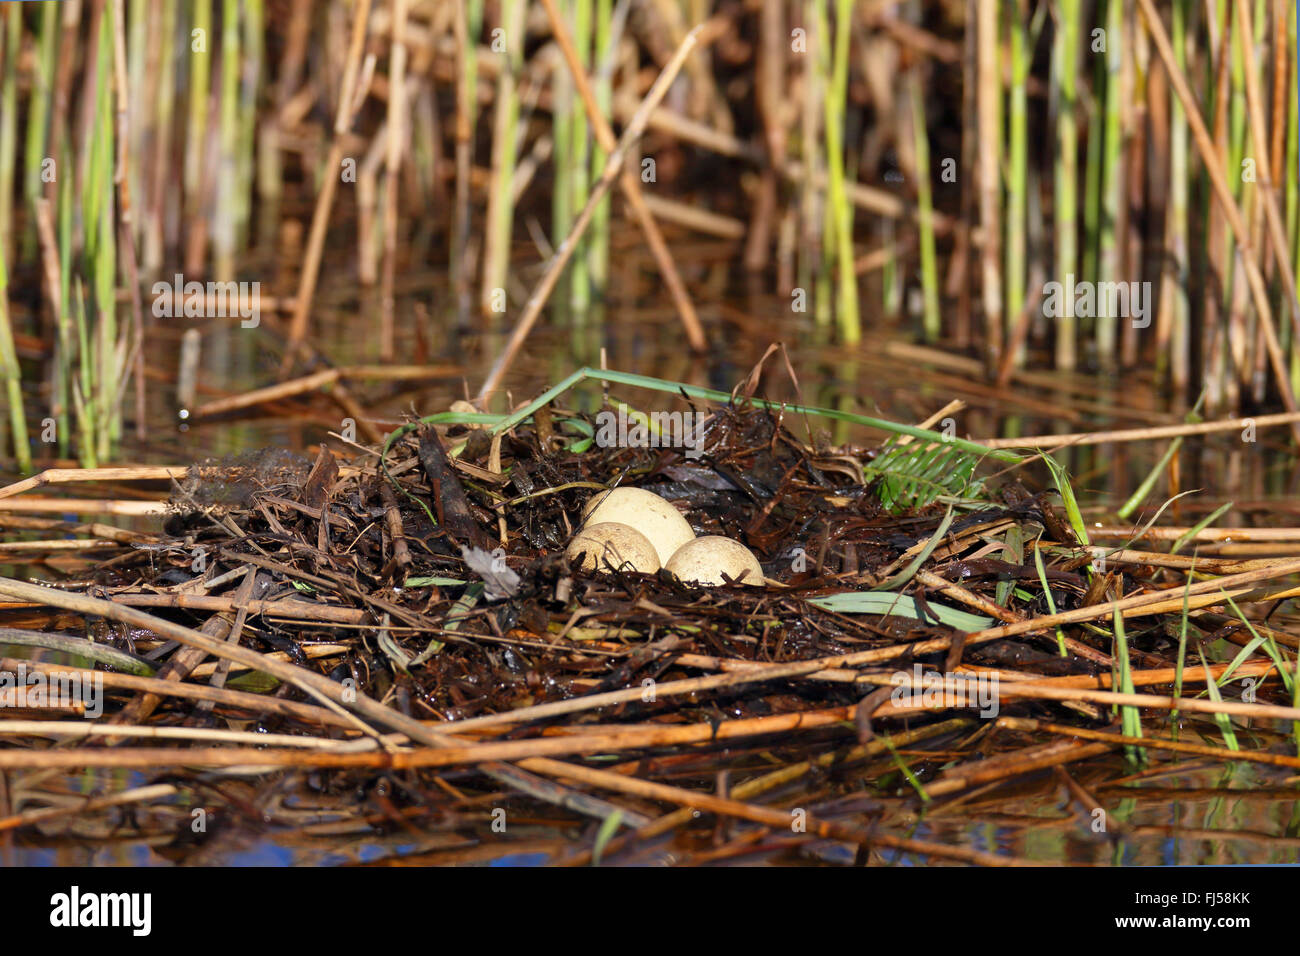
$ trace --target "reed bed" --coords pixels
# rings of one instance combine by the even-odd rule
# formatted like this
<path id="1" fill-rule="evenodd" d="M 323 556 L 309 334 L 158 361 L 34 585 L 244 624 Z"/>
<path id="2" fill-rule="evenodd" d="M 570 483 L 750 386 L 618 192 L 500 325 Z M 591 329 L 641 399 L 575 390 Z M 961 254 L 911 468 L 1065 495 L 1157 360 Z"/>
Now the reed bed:
<path id="1" fill-rule="evenodd" d="M 1205 394 L 1204 412 L 1217 417 L 1294 404 L 1300 235 L 1294 19 L 1282 1 L 1153 4 L 1148 0 L 973 0 L 969 3 L 860 2 L 681 5 L 670 0 L 331 0 L 196 0 L 191 4 L 74 0 L 7 4 L 0 21 L 0 244 L 10 276 L 5 352 L 16 354 L 29 442 L 52 417 L 57 448 L 93 465 L 109 456 L 129 421 L 139 430 L 168 399 L 145 375 L 155 282 L 182 267 L 187 281 L 272 281 L 282 226 L 309 221 L 290 321 L 263 330 L 285 376 L 333 356 L 303 346 L 314 334 L 313 301 L 324 261 L 379 286 L 378 309 L 355 316 L 356 336 L 387 360 L 414 334 L 424 342 L 478 326 L 512 330 L 530 300 L 526 271 L 555 262 L 602 175 L 616 135 L 693 26 L 699 42 L 623 162 L 634 184 L 599 198 L 546 305 L 550 322 L 571 323 L 578 355 L 585 329 L 608 327 L 612 230 L 631 219 L 643 232 L 690 347 L 701 352 L 727 333 L 700 325 L 694 299 L 716 295 L 707 267 L 677 260 L 671 246 L 701 232 L 729 243 L 731 267 L 788 308 L 780 318 L 792 331 L 852 347 L 868 330 L 901 329 L 978 357 L 992 379 L 1012 368 L 1153 370 L 1177 410 Z M 400 301 L 395 277 L 420 269 L 446 270 L 451 289 L 416 309 Z M 191 325 L 231 318 L 202 307 L 183 315 Z"/>

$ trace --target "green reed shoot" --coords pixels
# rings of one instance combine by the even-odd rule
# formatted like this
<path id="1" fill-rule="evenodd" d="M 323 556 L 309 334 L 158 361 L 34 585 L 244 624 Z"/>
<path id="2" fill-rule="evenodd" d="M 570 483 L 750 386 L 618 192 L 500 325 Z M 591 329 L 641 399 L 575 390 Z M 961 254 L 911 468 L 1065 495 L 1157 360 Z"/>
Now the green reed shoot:
<path id="1" fill-rule="evenodd" d="M 3 32 L 0 42 L 0 57 L 3 61 L 3 73 L 0 77 L 0 252 L 11 258 L 13 253 L 13 197 L 16 155 L 17 121 L 17 71 L 22 29 L 22 4 L 12 3 L 5 6 L 0 18 L 0 28 Z"/>
<path id="2" fill-rule="evenodd" d="M 1126 187 L 1123 164 L 1122 115 L 1124 108 L 1121 72 L 1127 39 L 1124 35 L 1124 0 L 1107 0 L 1106 25 L 1106 67 L 1104 143 L 1101 177 L 1101 214 L 1099 228 L 1097 282 L 1120 282 L 1121 247 L 1125 239 L 1117 231 Z M 1115 352 L 1120 316 L 1097 316 L 1095 331 L 1098 355 L 1103 366 L 1112 366 L 1116 358 Z"/>
<path id="3" fill-rule="evenodd" d="M 909 84 L 918 181 L 917 186 L 920 232 L 920 254 L 924 308 L 923 326 L 926 339 L 936 341 L 941 333 L 938 278 L 933 220 L 933 206 L 930 173 L 930 153 L 923 92 L 917 75 L 914 70 Z"/>
<path id="4" fill-rule="evenodd" d="M 85 250 L 92 281 L 96 320 L 93 337 L 97 368 L 94 394 L 87 397 L 96 407 L 95 453 L 100 461 L 108 459 L 121 431 L 119 373 L 125 358 L 125 348 L 119 348 L 116 315 L 116 286 L 117 264 L 114 188 L 115 132 L 112 80 L 112 5 L 108 5 L 101 23 L 95 82 L 96 107 L 87 178 L 83 201 L 85 205 Z"/>
<path id="5" fill-rule="evenodd" d="M 1135 688 L 1132 676 L 1132 667 L 1124 623 L 1124 618 L 1117 606 L 1113 612 L 1114 648 L 1113 656 L 1118 668 L 1118 673 L 1113 675 L 1113 686 L 1117 686 L 1122 694 L 1135 694 Z M 1139 737 L 1143 736 L 1139 708 L 1131 705 L 1122 705 L 1120 709 L 1122 732 L 1124 736 Z M 1136 762 L 1145 762 L 1145 747 L 1125 746 L 1126 754 Z"/>
<path id="6" fill-rule="evenodd" d="M 571 185 L 571 200 L 576 211 L 586 207 L 592 180 L 589 174 L 591 134 L 584 110 L 578 104 L 573 107 L 569 133 L 571 140 L 569 153 Z M 591 300 L 591 288 L 587 255 L 590 233 L 581 236 L 570 266 L 570 299 L 576 322 L 584 323 Z M 572 22 L 572 40 L 579 60 L 586 72 L 591 64 L 592 20 L 592 0 L 571 0 Z"/>
<path id="7" fill-rule="evenodd" d="M 1077 94 L 1076 87 L 1082 25 L 1082 5 L 1079 0 L 1061 0 L 1052 59 L 1052 82 L 1056 92 L 1056 132 L 1057 148 L 1055 170 L 1054 220 L 1056 247 L 1055 273 L 1067 296 L 1072 295 L 1077 265 L 1077 193 L 1078 137 L 1076 111 Z M 1063 371 L 1076 367 L 1076 330 L 1073 316 L 1064 314 L 1056 318 L 1056 366 Z"/>
<path id="8" fill-rule="evenodd" d="M 571 230 L 578 208 L 573 195 L 573 140 L 572 131 L 575 120 L 575 86 L 567 65 L 556 49 L 553 62 L 551 87 L 553 91 L 552 120 L 552 160 L 553 166 L 551 243 L 554 247 L 564 240 Z M 566 314 L 569 298 L 566 293 L 570 284 L 571 271 L 567 269 L 559 277 L 554 301 L 557 312 Z M 567 20 L 564 4 L 559 4 L 560 15 Z"/>
<path id="9" fill-rule="evenodd" d="M 1098 277 L 1098 252 L 1101 241 L 1102 167 L 1103 148 L 1105 144 L 1105 93 L 1114 87 L 1107 87 L 1107 56 L 1094 53 L 1090 57 L 1094 61 L 1093 88 L 1102 103 L 1094 102 L 1088 112 L 1082 222 L 1084 240 L 1081 252 L 1080 278 L 1095 281 Z"/>
<path id="10" fill-rule="evenodd" d="M 21 376 L 8 306 L 8 281 L 6 263 L 3 247 L 0 247 L 0 376 L 3 380 L 5 398 L 9 407 L 10 432 L 14 456 L 20 470 L 25 473 L 31 471 L 32 464 L 21 385 Z"/>
<path id="11" fill-rule="evenodd" d="M 266 34 L 264 0 L 243 0 L 244 56 L 241 73 L 239 116 L 240 125 L 237 151 L 238 163 L 235 218 L 237 242 L 244 243 L 251 228 L 256 127 L 258 115 L 257 108 Z"/>
<path id="12" fill-rule="evenodd" d="M 40 3 L 40 22 L 34 58 L 26 143 L 24 197 L 29 204 L 41 195 L 44 187 L 42 178 L 48 140 L 54 78 L 56 43 L 58 35 L 59 4 L 50 0 Z M 35 233 L 28 229 L 24 246 L 27 251 L 34 249 Z"/>
<path id="13" fill-rule="evenodd" d="M 151 24 L 148 14 L 149 0 L 129 0 L 127 11 L 127 24 L 129 28 L 125 40 L 127 83 L 127 127 L 129 138 L 127 167 L 122 172 L 125 177 L 133 208 L 130 225 L 132 241 L 138 244 L 144 224 L 144 193 L 143 183 L 145 143 L 152 119 L 148 106 L 147 86 L 156 80 L 155 74 L 147 69 L 147 60 L 153 50 L 147 39 Z"/>
<path id="14" fill-rule="evenodd" d="M 100 432 L 100 420 L 96 397 L 98 388 L 91 344 L 91 335 L 85 302 L 84 286 L 81 278 L 77 277 L 75 284 L 75 296 L 73 313 L 81 358 L 79 375 L 71 387 L 78 426 L 80 461 L 84 467 L 95 468 L 99 461 L 97 437 Z"/>
<path id="15" fill-rule="evenodd" d="M 212 224 L 215 277 L 221 282 L 234 279 L 235 234 L 239 186 L 236 167 L 239 135 L 239 73 L 240 57 L 239 0 L 222 0 L 221 62 L 218 118 L 219 146 L 217 180 L 216 185 L 219 214 L 213 216 Z"/>
<path id="16" fill-rule="evenodd" d="M 152 180 L 148 194 L 139 198 L 147 210 L 143 231 L 142 268 L 146 275 L 155 275 L 161 270 L 164 255 L 167 190 L 164 185 L 168 179 L 163 174 L 167 168 L 175 98 L 175 51 L 177 12 L 177 3 L 164 0 L 158 25 L 159 66 L 154 107 L 155 121 L 153 129 L 155 138 Z"/>
<path id="17" fill-rule="evenodd" d="M 1049 614 L 1053 615 L 1057 613 L 1056 605 L 1048 581 L 1042 557 L 1042 549 L 1035 544 L 1033 551 L 1036 571 Z M 1068 653 L 1062 628 L 1058 625 L 1054 628 L 1060 657 L 1067 657 Z"/>
<path id="18" fill-rule="evenodd" d="M 1170 119 L 1169 222 L 1167 234 L 1173 281 L 1164 288 L 1170 303 L 1169 370 L 1173 386 L 1181 391 L 1189 381 L 1191 321 L 1188 289 L 1190 272 L 1188 243 L 1190 182 L 1189 173 L 1189 131 L 1185 111 L 1178 97 L 1171 94 Z M 1189 0 L 1172 0 L 1171 40 L 1176 62 L 1181 70 L 1187 70 L 1187 17 Z M 1164 355 L 1160 353 L 1157 360 L 1162 362 Z"/>
<path id="19" fill-rule="evenodd" d="M 1238 752 L 1241 748 L 1232 725 L 1230 715 L 1216 712 L 1213 716 L 1225 745 L 1230 750 Z M 1202 648 L 1198 648 L 1198 653 L 1206 678 L 1206 690 L 1211 700 L 1217 703 L 1222 701 L 1222 695 L 1218 683 L 1212 676 Z"/>
<path id="20" fill-rule="evenodd" d="M 1007 17 L 1010 33 L 1009 51 L 1011 72 L 1008 117 L 1008 173 L 1006 185 L 1004 290 L 1008 325 L 1012 325 L 1017 321 L 1024 306 L 1026 292 L 1027 258 L 1026 242 L 1028 189 L 1028 108 L 1027 85 L 1031 59 L 1024 13 L 1018 0 L 1011 0 Z M 1014 362 L 1017 367 L 1023 366 L 1026 350 L 1023 342 L 1015 354 Z"/>
<path id="21" fill-rule="evenodd" d="M 612 104 L 612 78 L 617 50 L 614 45 L 612 0 L 595 0 L 593 95 L 603 116 L 610 117 Z M 604 295 L 608 282 L 610 246 L 611 200 L 608 193 L 595 208 L 588 232 L 588 269 L 592 288 L 600 295 Z M 608 157 L 594 139 L 591 143 L 590 180 L 597 181 Z"/>
<path id="22" fill-rule="evenodd" d="M 73 390 L 81 369 L 77 362 L 85 360 L 85 352 L 80 350 L 72 318 L 71 289 L 73 230 L 73 203 L 72 192 L 73 176 L 65 175 L 58 180 L 57 237 L 60 269 L 59 312 L 56 318 L 56 369 L 54 403 L 58 446 L 61 457 L 68 454 L 72 430 L 72 400 Z M 71 161 L 65 148 L 65 155 L 59 159 L 63 168 L 72 169 Z"/>

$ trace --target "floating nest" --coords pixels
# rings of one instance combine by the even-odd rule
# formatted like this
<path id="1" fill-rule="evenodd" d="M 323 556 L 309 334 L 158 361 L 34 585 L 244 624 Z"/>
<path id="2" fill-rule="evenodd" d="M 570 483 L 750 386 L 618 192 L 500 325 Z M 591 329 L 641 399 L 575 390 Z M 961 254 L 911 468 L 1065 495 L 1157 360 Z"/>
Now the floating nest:
<path id="1" fill-rule="evenodd" d="M 174 485 L 162 531 L 120 542 L 80 584 L 56 589 L 6 582 L 12 609 L 47 604 L 65 611 L 38 629 L 6 628 L 0 639 L 84 655 L 31 666 L 98 668 L 108 698 L 96 734 L 40 728 L 0 752 L 3 767 L 134 768 L 140 795 L 49 817 L 68 794 L 51 792 L 10 818 L 29 841 L 134 835 L 171 861 L 218 860 L 242 843 L 269 837 L 316 861 L 356 858 L 362 845 L 381 861 L 468 862 L 506 857 L 556 863 L 739 860 L 1044 862 L 1024 845 L 982 847 L 965 828 L 1024 799 L 1023 820 L 1049 810 L 1056 830 L 1108 859 L 1115 839 L 1140 840 L 1143 828 L 1130 822 L 1098 833 L 1093 812 L 1116 801 L 1094 789 L 1158 768 L 1247 760 L 1261 787 L 1294 787 L 1293 637 L 1233 614 L 1236 605 L 1266 600 L 1297 562 L 1205 559 L 1194 576 L 1181 556 L 1085 545 L 1056 498 L 1004 475 L 991 482 L 963 475 L 963 495 L 923 494 L 924 471 L 897 469 L 906 441 L 871 451 L 797 439 L 777 411 L 738 404 L 711 413 L 697 455 L 670 448 L 600 447 L 590 417 L 551 409 L 500 435 L 476 425 L 416 425 L 384 449 L 340 461 L 324 447 L 314 462 L 274 450 L 198 465 Z M 764 585 L 692 586 L 661 573 L 579 573 L 563 556 L 587 500 L 611 486 L 647 488 L 676 505 L 697 532 L 746 543 L 762 562 Z M 221 823 L 197 833 L 191 824 L 197 807 Z M 96 650 L 66 629 L 82 621 Z"/>

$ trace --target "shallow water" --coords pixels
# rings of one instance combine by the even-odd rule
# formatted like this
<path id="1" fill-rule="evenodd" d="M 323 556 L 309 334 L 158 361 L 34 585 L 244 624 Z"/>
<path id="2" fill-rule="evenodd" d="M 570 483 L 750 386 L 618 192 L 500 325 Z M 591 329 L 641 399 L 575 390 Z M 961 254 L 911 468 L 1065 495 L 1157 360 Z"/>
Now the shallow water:
<path id="1" fill-rule="evenodd" d="M 922 807 L 908 787 L 886 776 L 869 785 L 851 775 L 809 794 L 796 789 L 775 792 L 764 799 L 773 806 L 797 805 L 820 817 L 865 825 L 878 819 L 884 830 L 918 839 L 1043 862 L 1121 866 L 1275 864 L 1300 864 L 1300 806 L 1294 798 L 1295 776 L 1256 764 L 1208 765 L 1193 758 L 1138 769 L 1119 756 L 1068 768 L 1075 780 L 1096 795 L 1103 812 L 1081 810 L 1049 772 L 1026 776 L 990 792 L 970 791 Z M 4 865 L 145 866 L 184 864 L 253 866 L 418 865 L 537 866 L 560 861 L 591 842 L 596 824 L 548 826 L 539 820 L 511 823 L 504 834 L 465 824 L 458 827 L 430 823 L 426 831 L 329 833 L 329 823 L 349 818 L 320 806 L 314 814 L 312 794 L 282 789 L 271 774 L 256 786 L 263 817 L 233 815 L 224 809 L 209 817 L 210 832 L 193 839 L 184 807 L 167 819 L 149 811 L 109 824 L 105 820 L 46 823 L 47 837 L 25 831 L 20 841 L 0 840 L 0 860 Z M 613 865 L 853 865 L 855 849 L 840 842 L 776 833 L 761 836 L 751 824 L 729 823 L 717 828 L 680 832 L 638 844 L 604 862 Z M 69 793 L 125 789 L 156 782 L 149 774 L 107 771 L 70 780 Z M 872 853 L 872 864 L 911 866 L 945 861 L 878 847 Z M 1215 742 L 1209 722 L 1184 728 L 1191 738 Z M 211 775 L 213 786 L 239 789 L 237 780 Z M 363 800 L 360 808 L 371 814 L 379 808 Z M 135 825 L 151 834 L 142 839 Z"/>

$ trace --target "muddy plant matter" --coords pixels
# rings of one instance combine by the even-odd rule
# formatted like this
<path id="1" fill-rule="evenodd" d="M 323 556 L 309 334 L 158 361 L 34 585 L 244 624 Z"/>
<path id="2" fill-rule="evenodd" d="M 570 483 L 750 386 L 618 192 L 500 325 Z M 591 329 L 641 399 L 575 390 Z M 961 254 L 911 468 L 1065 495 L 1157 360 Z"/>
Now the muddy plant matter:
<path id="1" fill-rule="evenodd" d="M 0 719 L 0 825 L 31 845 L 141 838 L 167 859 L 202 863 L 261 833 L 308 853 L 338 836 L 383 847 L 382 859 L 459 863 L 530 852 L 551 863 L 748 860 L 918 861 L 999 864 L 1046 860 L 1026 847 L 986 849 L 941 821 L 994 819 L 1020 800 L 1084 843 L 1167 840 L 1169 827 L 1119 823 L 1098 833 L 1094 810 L 1147 796 L 1132 782 L 1207 766 L 1246 767 L 1259 793 L 1293 792 L 1297 779 L 1294 635 L 1268 621 L 1300 567 L 1296 558 L 1222 559 L 1089 544 L 1063 474 L 1040 488 L 1041 462 L 982 462 L 931 439 L 905 435 L 874 448 L 830 447 L 801 416 L 741 399 L 695 406 L 703 418 L 699 448 L 601 446 L 594 417 L 550 402 L 515 424 L 413 422 L 379 448 L 320 449 L 314 460 L 277 449 L 199 464 L 171 483 L 167 513 L 152 533 L 3 516 L 6 546 L 31 535 L 21 560 L 42 560 L 41 541 L 86 541 L 81 565 L 68 579 L 0 580 L 1 670 L 48 674 L 95 668 L 104 682 L 103 716 L 87 721 L 82 701 L 13 700 Z M 647 488 L 679 507 L 697 534 L 724 535 L 746 544 L 762 561 L 763 586 L 692 587 L 661 573 L 578 573 L 563 557 L 586 502 L 604 488 Z M 138 770 L 128 786 L 108 778 L 85 800 L 71 774 L 110 767 Z M 194 834 L 192 808 L 216 806 L 217 827 Z M 1271 849 L 1294 861 L 1296 841 L 1280 833 Z"/>

